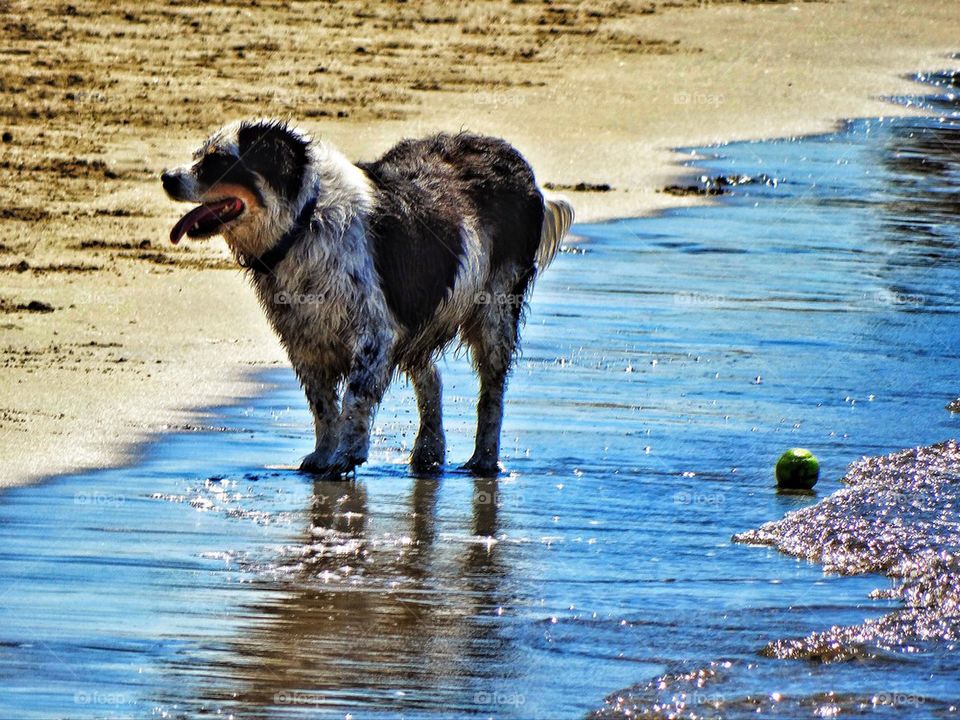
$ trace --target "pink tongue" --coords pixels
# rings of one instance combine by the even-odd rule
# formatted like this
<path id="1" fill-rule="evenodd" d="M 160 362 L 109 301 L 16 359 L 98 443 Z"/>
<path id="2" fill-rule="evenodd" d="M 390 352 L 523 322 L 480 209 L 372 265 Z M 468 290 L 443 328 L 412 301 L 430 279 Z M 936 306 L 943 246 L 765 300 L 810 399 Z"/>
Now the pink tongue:
<path id="1" fill-rule="evenodd" d="M 202 205 L 190 211 L 179 220 L 172 229 L 170 233 L 170 240 L 175 244 L 193 227 L 202 221 L 213 219 L 219 219 L 219 212 L 231 204 L 234 200 L 227 200 L 207 205 Z"/>
<path id="2" fill-rule="evenodd" d="M 209 207 L 202 205 L 189 212 L 180 219 L 171 230 L 170 237 L 171 241 L 175 244 L 187 233 L 187 231 L 199 222 L 206 219 L 214 214 Z"/>

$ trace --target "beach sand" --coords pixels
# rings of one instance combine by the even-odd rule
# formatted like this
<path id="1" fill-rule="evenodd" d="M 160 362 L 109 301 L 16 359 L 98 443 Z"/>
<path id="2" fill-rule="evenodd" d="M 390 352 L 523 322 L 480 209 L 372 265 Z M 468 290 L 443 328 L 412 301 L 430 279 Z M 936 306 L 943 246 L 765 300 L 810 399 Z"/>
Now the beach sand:
<path id="1" fill-rule="evenodd" d="M 0 2 L 2 126 L 0 157 L 6 180 L 0 187 L 0 331 L 5 375 L 0 390 L 0 486 L 20 484 L 54 474 L 124 462 L 154 432 L 203 424 L 202 408 L 240 400 L 258 391 L 249 371 L 286 362 L 240 271 L 231 264 L 220 240 L 174 247 L 165 238 L 183 209 L 165 199 L 156 177 L 163 168 L 182 163 L 206 133 L 228 120 L 257 115 L 290 118 L 359 160 L 372 158 L 403 136 L 463 128 L 505 136 L 528 155 L 541 180 L 571 196 L 580 221 L 632 216 L 701 200 L 659 192 L 683 172 L 673 147 L 828 130 L 839 118 L 910 112 L 881 98 L 915 91 L 905 74 L 950 66 L 959 14 L 955 0 L 928 0 L 917 7 L 886 0 L 802 3 L 626 2 L 344 3 L 331 4 L 234 2 L 172 5 L 146 0 L 123 9 L 81 2 Z"/>

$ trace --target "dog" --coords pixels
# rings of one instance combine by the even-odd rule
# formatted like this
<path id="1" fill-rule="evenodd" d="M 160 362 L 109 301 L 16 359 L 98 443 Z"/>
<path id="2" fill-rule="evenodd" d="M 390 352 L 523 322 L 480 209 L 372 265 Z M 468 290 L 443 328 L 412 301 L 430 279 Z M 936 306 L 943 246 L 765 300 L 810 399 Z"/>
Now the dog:
<path id="1" fill-rule="evenodd" d="M 506 380 L 517 348 L 525 303 L 535 277 L 554 259 L 575 215 L 567 199 L 545 197 L 528 162 L 504 140 L 462 132 L 402 141 L 377 160 L 354 164 L 329 144 L 315 139 L 283 120 L 258 119 L 229 124 L 208 138 L 185 166 L 162 172 L 162 187 L 173 201 L 200 203 L 173 226 L 171 242 L 221 235 L 240 266 L 244 267 L 266 315 L 281 340 L 306 395 L 315 424 L 316 448 L 303 459 L 300 469 L 327 478 L 343 478 L 367 460 L 373 414 L 394 374 L 407 374 L 415 391 L 420 422 L 409 465 L 416 476 L 441 473 L 446 455 L 441 410 L 441 379 L 435 360 L 457 338 L 468 349 L 480 382 L 474 455 L 462 467 L 482 477 L 499 473 L 499 448 Z"/>

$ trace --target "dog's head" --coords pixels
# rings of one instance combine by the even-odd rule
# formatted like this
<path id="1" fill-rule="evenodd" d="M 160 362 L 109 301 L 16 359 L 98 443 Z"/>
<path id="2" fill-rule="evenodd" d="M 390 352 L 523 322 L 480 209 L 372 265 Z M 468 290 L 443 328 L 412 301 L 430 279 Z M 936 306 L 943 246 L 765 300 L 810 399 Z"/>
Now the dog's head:
<path id="1" fill-rule="evenodd" d="M 179 220 L 171 230 L 170 239 L 176 244 L 184 235 L 197 240 L 221 234 L 234 252 L 250 256 L 259 256 L 273 245 L 293 223 L 310 163 L 309 139 L 283 122 L 270 120 L 236 122 L 216 132 L 195 152 L 192 163 L 163 173 L 161 177 L 163 188 L 172 200 L 200 204 Z"/>

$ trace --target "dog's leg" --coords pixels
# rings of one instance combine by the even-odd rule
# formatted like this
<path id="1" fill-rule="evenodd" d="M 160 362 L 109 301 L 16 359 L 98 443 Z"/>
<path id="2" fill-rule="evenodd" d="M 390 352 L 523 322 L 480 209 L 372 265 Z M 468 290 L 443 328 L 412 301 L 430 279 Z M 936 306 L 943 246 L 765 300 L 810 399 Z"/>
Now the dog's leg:
<path id="1" fill-rule="evenodd" d="M 477 408 L 478 423 L 473 456 L 463 467 L 480 476 L 496 475 L 499 470 L 499 450 L 506 380 L 517 344 L 523 298 L 529 280 L 523 280 L 515 284 L 513 293 L 493 293 L 494 302 L 485 305 L 465 334 L 480 381 L 480 390 Z"/>
<path id="2" fill-rule="evenodd" d="M 492 351 L 475 349 L 474 354 L 480 352 L 485 353 L 481 360 L 476 363 L 480 381 L 480 390 L 477 408 L 477 428 L 474 453 L 463 467 L 477 475 L 486 476 L 496 475 L 499 471 L 499 450 L 506 379 L 512 352 L 500 346 Z"/>
<path id="3" fill-rule="evenodd" d="M 390 362 L 392 339 L 387 333 L 366 333 L 360 337 L 347 379 L 339 419 L 339 444 L 323 474 L 342 477 L 367 460 L 370 428 L 375 410 L 387 388 L 392 368 Z"/>
<path id="4" fill-rule="evenodd" d="M 338 443 L 338 423 L 339 411 L 336 379 L 304 374 L 302 379 L 305 392 L 314 420 L 316 441 L 315 450 L 303 459 L 300 470 L 311 472 L 321 471 L 328 466 Z"/>
<path id="5" fill-rule="evenodd" d="M 425 366 L 408 372 L 415 390 L 420 420 L 420 424 L 410 462 L 411 471 L 418 475 L 433 475 L 439 473 L 443 466 L 445 458 L 445 439 L 442 423 L 442 387 L 440 373 L 435 363 L 431 361 Z"/>

